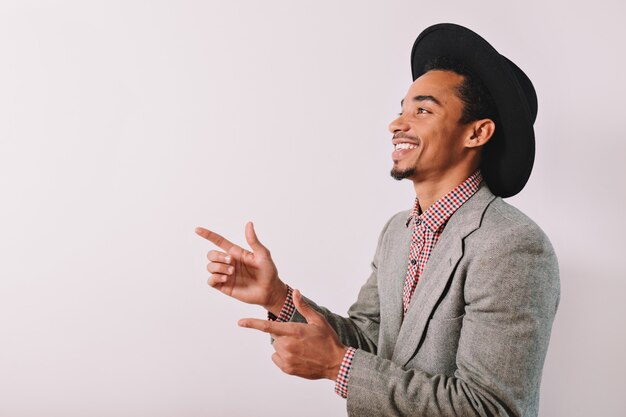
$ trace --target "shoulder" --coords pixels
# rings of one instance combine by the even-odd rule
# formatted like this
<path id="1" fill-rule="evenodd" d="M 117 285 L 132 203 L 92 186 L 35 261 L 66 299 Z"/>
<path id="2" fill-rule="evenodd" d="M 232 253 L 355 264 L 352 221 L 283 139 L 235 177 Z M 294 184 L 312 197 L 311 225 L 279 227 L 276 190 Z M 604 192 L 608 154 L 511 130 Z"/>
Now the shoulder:
<path id="1" fill-rule="evenodd" d="M 535 222 L 520 210 L 496 197 L 485 209 L 480 227 L 464 239 L 464 269 L 467 274 L 465 293 L 468 299 L 476 300 L 488 293 L 506 294 L 506 302 L 517 306 L 520 310 L 527 307 L 529 301 L 546 315 L 553 314 L 558 304 L 560 289 L 558 259 L 549 238 Z"/>
<path id="2" fill-rule="evenodd" d="M 499 197 L 495 197 L 486 208 L 479 228 L 476 232 L 480 237 L 489 241 L 498 242 L 502 243 L 502 240 L 516 242 L 523 242 L 527 244 L 535 244 L 540 246 L 544 246 L 551 251 L 552 249 L 549 239 L 540 226 L 536 224 L 533 220 L 520 210 L 504 201 Z"/>
<path id="3" fill-rule="evenodd" d="M 482 217 L 480 227 L 466 237 L 464 244 L 469 268 L 475 272 L 481 270 L 488 275 L 495 270 L 502 270 L 504 275 L 523 277 L 535 276 L 535 279 L 546 280 L 558 287 L 558 261 L 552 245 L 548 237 L 544 232 L 534 221 L 521 211 L 497 197 L 486 208 Z"/>

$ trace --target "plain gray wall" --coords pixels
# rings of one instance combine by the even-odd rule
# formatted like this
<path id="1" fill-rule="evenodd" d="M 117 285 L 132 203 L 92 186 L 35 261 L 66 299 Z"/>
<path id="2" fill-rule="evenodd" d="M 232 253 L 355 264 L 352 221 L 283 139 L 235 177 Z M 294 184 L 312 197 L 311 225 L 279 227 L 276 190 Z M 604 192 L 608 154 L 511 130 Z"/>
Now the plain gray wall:
<path id="1" fill-rule="evenodd" d="M 420 30 L 437 22 L 455 22 L 473 28 L 526 71 L 538 89 L 537 154 L 534 172 L 524 192 L 509 201 L 531 216 L 550 236 L 560 259 L 563 298 L 554 326 L 542 384 L 541 416 L 625 416 L 626 404 L 623 354 L 626 350 L 624 248 L 625 159 L 624 6 L 618 1 L 433 2 L 399 1 L 1 1 L 0 7 L 0 416 L 297 416 L 345 415 L 345 401 L 334 394 L 331 381 L 307 381 L 282 374 L 270 360 L 272 349 L 265 335 L 236 327 L 238 318 L 263 316 L 263 310 L 233 301 L 206 286 L 205 255 L 212 245 L 193 234 L 195 225 L 207 226 L 242 244 L 244 222 L 254 219 L 260 239 L 271 249 L 283 279 L 322 304 L 344 314 L 366 277 L 379 231 L 389 216 L 413 204 L 412 184 L 389 178 L 391 144 L 388 128 L 411 81 L 408 54 Z"/>

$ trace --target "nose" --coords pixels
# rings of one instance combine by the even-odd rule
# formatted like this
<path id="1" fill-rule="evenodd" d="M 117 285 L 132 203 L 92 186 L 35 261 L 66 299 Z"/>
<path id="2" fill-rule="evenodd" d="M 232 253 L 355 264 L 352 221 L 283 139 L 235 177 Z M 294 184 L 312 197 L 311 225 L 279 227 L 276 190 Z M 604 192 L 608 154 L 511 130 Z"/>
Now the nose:
<path id="1" fill-rule="evenodd" d="M 391 122 L 388 127 L 389 131 L 394 134 L 398 132 L 405 132 L 409 130 L 409 127 L 402 115 L 399 115 L 396 119 Z"/>

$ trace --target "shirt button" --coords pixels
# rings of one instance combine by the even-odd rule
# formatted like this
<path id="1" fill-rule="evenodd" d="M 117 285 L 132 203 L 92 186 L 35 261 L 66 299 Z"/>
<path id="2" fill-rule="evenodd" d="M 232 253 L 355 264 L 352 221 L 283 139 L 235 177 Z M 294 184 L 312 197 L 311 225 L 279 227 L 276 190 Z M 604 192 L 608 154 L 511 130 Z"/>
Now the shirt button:
<path id="1" fill-rule="evenodd" d="M 412 265 L 415 265 L 417 261 L 415 260 L 417 259 L 411 259 L 410 262 Z"/>

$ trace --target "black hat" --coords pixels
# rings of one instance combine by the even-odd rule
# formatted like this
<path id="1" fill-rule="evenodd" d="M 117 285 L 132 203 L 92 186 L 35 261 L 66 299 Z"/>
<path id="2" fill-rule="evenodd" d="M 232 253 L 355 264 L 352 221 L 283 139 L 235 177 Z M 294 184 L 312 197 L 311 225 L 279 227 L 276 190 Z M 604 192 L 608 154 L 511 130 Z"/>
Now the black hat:
<path id="1" fill-rule="evenodd" d="M 411 55 L 412 76 L 414 81 L 426 72 L 426 64 L 433 59 L 445 57 L 461 62 L 468 67 L 484 84 L 493 98 L 497 110 L 496 135 L 486 146 L 482 156 L 481 169 L 484 178 L 493 194 L 503 197 L 510 197 L 522 190 L 532 171 L 535 152 L 535 145 L 533 125 L 537 114 L 537 97 L 532 83 L 522 70 L 511 61 L 496 51 L 489 43 L 476 33 L 464 27 L 454 24 L 445 23 L 432 26 L 424 30 L 415 41 Z"/>

